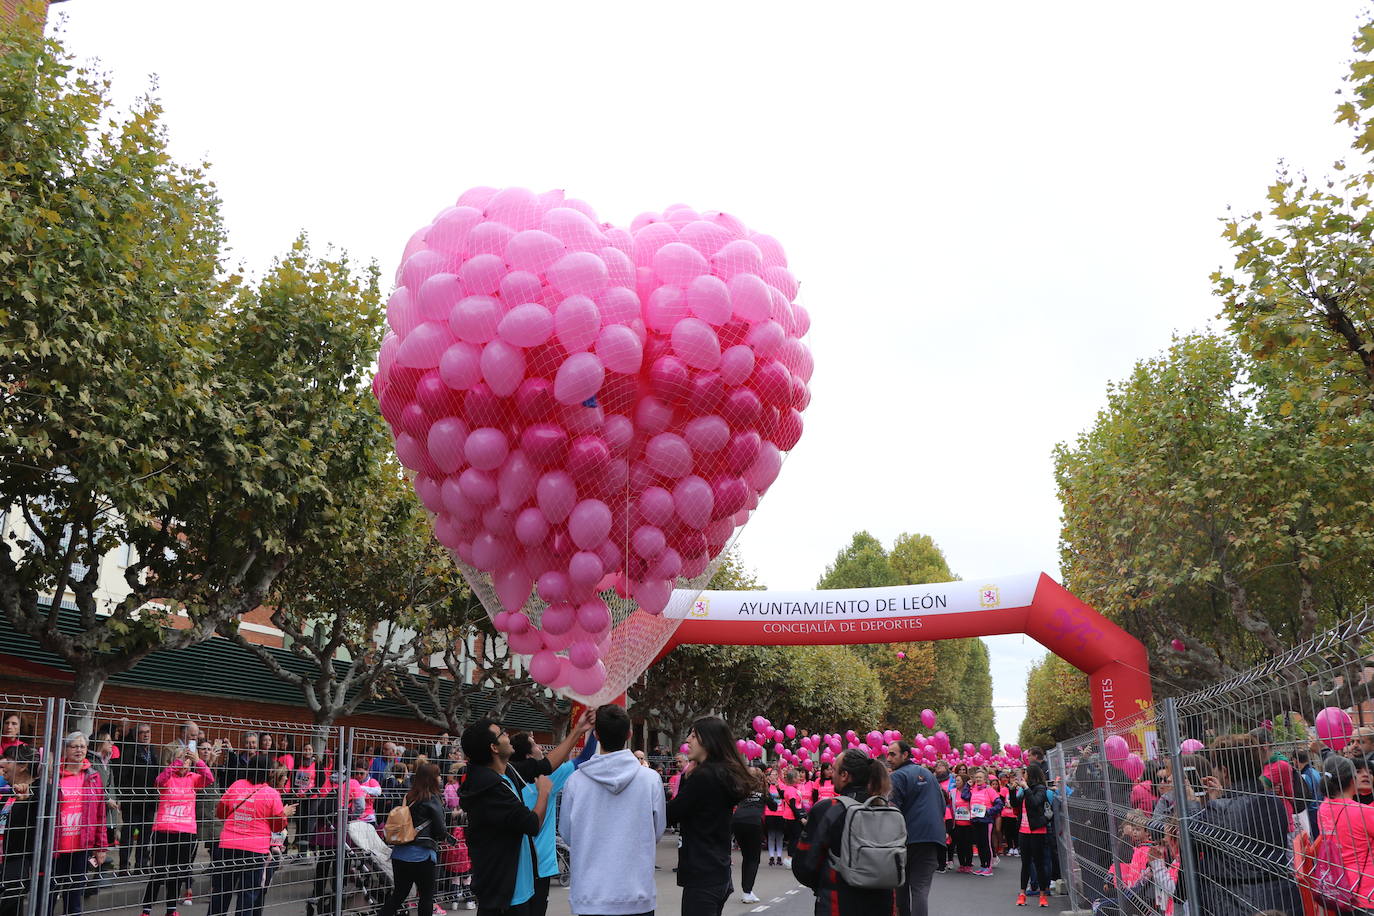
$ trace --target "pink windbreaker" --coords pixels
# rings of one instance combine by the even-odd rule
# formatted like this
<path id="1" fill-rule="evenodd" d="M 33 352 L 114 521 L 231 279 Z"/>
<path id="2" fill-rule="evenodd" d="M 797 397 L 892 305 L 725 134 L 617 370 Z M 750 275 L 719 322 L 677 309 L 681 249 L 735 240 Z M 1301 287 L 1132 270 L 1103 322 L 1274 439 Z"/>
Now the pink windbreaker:
<path id="1" fill-rule="evenodd" d="M 56 851 L 60 853 L 103 849 L 107 846 L 105 793 L 102 781 L 98 773 L 92 768 L 89 760 L 83 760 L 77 773 L 71 774 L 64 769 L 59 771 L 58 782 L 59 789 L 57 842 Z"/>
<path id="2" fill-rule="evenodd" d="M 183 772 L 174 764 L 167 767 L 156 777 L 155 784 L 161 791 L 152 829 L 154 832 L 197 833 L 196 810 L 196 791 L 214 784 L 214 775 L 202 760 L 196 759 L 194 770 Z"/>

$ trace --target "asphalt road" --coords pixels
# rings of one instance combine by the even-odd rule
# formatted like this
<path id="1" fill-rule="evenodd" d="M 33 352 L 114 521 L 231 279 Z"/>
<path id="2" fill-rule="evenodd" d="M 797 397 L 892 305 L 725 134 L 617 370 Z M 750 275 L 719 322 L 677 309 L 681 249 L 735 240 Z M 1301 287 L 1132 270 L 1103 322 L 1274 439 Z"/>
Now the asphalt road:
<path id="1" fill-rule="evenodd" d="M 1068 909 L 1068 897 L 1051 897 L 1049 909 L 1040 910 L 1034 897 L 1024 909 L 1014 906 L 1020 871 L 1020 859 L 1003 857 L 992 877 L 986 878 L 950 872 L 936 875 L 930 898 L 930 913 L 934 916 L 985 916 L 991 914 L 1059 913 Z M 734 855 L 736 889 L 724 911 L 725 916 L 740 916 L 747 913 L 763 913 L 769 916 L 810 916 L 814 911 L 814 894 L 797 882 L 789 869 L 762 865 L 753 891 L 761 898 L 758 904 L 745 904 L 740 901 L 739 876 L 739 855 L 737 851 Z M 656 873 L 658 897 L 656 916 L 678 916 L 680 891 L 675 884 L 672 868 L 677 862 L 676 838 L 667 834 L 659 844 L 657 858 L 659 869 Z M 549 916 L 570 916 L 566 889 L 555 887 L 551 893 Z"/>

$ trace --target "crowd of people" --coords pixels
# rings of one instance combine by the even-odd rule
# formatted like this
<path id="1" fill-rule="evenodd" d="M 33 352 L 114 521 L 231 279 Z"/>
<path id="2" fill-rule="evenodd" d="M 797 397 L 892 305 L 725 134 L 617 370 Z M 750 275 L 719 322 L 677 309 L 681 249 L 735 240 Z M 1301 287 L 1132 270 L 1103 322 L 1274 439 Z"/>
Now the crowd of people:
<path id="1" fill-rule="evenodd" d="M 440 916 L 449 904 L 496 916 L 544 916 L 552 879 L 566 869 L 573 914 L 607 916 L 652 913 L 657 905 L 655 852 L 666 830 L 676 827 L 680 845 L 675 872 L 684 916 L 718 916 L 736 891 L 732 854 L 740 852 L 739 901 L 751 904 L 760 868 L 784 868 L 816 893 L 816 913 L 925 915 L 935 874 L 989 877 L 1010 858 L 1019 870 L 1016 906 L 1045 906 L 1062 869 L 1055 821 L 1078 796 L 1065 830 L 1096 912 L 1246 916 L 1303 913 L 1313 899 L 1335 912 L 1374 910 L 1374 729 L 1360 729 L 1340 753 L 1321 744 L 1277 747 L 1266 728 L 1214 737 L 1196 752 L 1154 762 L 1130 776 L 1091 748 L 1068 760 L 1065 780 L 1049 780 L 1041 749 L 1028 748 L 1015 766 L 939 761 L 928 767 L 904 740 L 881 749 L 851 747 L 823 764 L 807 768 L 746 762 L 729 725 L 717 716 L 694 721 L 683 751 L 663 771 L 629 745 L 630 719 L 622 706 L 606 705 L 584 714 L 552 749 L 486 718 L 412 749 L 388 741 L 366 749 L 349 773 L 337 768 L 333 750 L 264 731 L 211 738 L 193 722 L 182 722 L 167 743 L 154 743 L 150 725 L 123 721 L 65 735 L 49 772 L 20 715 L 4 714 L 0 735 L 0 916 L 26 912 L 27 891 L 36 874 L 40 794 L 55 793 L 49 913 L 78 914 L 105 876 L 141 883 L 143 916 L 176 916 L 195 901 L 194 867 L 205 853 L 209 916 L 261 914 L 275 874 L 295 855 L 314 865 L 306 907 L 310 916 L 330 911 L 336 880 L 348 880 L 393 916 L 415 895 L 418 913 Z M 362 874 L 338 875 L 340 839 L 386 860 L 388 881 L 370 884 Z M 1181 847 L 1180 821 L 1186 813 L 1192 847 Z"/>

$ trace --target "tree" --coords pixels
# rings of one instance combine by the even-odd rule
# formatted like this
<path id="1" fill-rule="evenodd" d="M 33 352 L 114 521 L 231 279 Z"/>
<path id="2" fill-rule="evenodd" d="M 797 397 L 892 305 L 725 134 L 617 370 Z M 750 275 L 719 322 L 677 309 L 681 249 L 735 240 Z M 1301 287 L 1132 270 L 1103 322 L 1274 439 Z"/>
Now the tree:
<path id="1" fill-rule="evenodd" d="M 922 731 L 918 713 L 926 707 L 936 712 L 940 728 L 961 741 L 997 741 L 992 722 L 990 670 L 986 646 L 977 638 L 928 642 L 885 644 L 854 647 L 862 659 L 875 671 L 889 698 L 881 717 L 883 724 L 913 735 Z M 874 536 L 865 531 L 856 533 L 849 544 L 827 568 L 817 585 L 820 589 L 873 587 L 957 581 L 938 545 L 927 535 L 903 533 L 896 539 L 889 553 Z"/>
<path id="2" fill-rule="evenodd" d="M 1234 269 L 1213 274 L 1216 290 L 1223 303 L 1223 314 L 1245 352 L 1290 376 L 1289 396 L 1292 402 L 1307 401 L 1321 409 L 1325 433 L 1338 436 L 1368 460 L 1371 453 L 1370 423 L 1374 421 L 1374 218 L 1374 157 L 1374 22 L 1364 24 L 1354 40 L 1356 55 L 1346 80 L 1351 89 L 1337 109 L 1337 121 L 1351 125 L 1355 132 L 1350 161 L 1335 163 L 1336 178 L 1312 179 L 1283 167 L 1268 191 L 1269 209 L 1227 218 L 1224 234 L 1235 251 Z"/>
<path id="3" fill-rule="evenodd" d="M 1321 410 L 1315 403 L 1287 401 L 1287 384 L 1268 367 L 1250 362 L 1229 340 L 1211 334 L 1178 338 L 1164 356 L 1140 362 L 1129 379 L 1108 389 L 1108 405 L 1074 445 L 1056 449 L 1055 468 L 1064 515 L 1060 561 L 1070 588 L 1146 644 L 1163 690 L 1189 688 L 1212 682 L 1304 640 L 1366 596 L 1370 585 L 1369 491 L 1355 454 L 1320 434 Z M 1167 645 L 1181 637 L 1187 650 L 1175 653 Z"/>
<path id="4" fill-rule="evenodd" d="M 431 534 L 429 520 L 393 459 L 377 464 L 356 502 L 340 509 L 340 525 L 347 533 L 325 548 L 297 559 L 277 577 L 267 598 L 272 624 L 284 633 L 288 650 L 305 665 L 300 669 L 284 666 L 273 651 L 247 638 L 233 619 L 221 631 L 254 655 L 279 678 L 299 688 L 320 729 L 353 712 L 382 688 L 407 673 L 411 666 L 425 662 L 436 648 L 431 634 L 465 622 L 473 602 L 458 570 Z"/>
<path id="5" fill-rule="evenodd" d="M 59 45 L 26 29 L 0 34 L 0 108 L 7 112 L 0 135 L 0 505 L 23 520 L 28 534 L 0 550 L 0 609 L 13 624 L 75 669 L 74 701 L 96 703 L 104 681 L 160 648 L 180 648 L 210 637 L 219 626 L 258 605 L 290 561 L 338 537 L 338 510 L 356 496 L 351 487 L 385 446 L 360 408 L 381 322 L 374 268 L 356 276 L 344 260 L 311 263 L 301 241 L 272 281 L 255 290 L 220 272 L 223 232 L 217 198 L 203 171 L 171 160 L 157 102 L 144 98 L 123 121 L 108 126 L 108 81 L 72 62 Z M 100 563 L 119 544 L 131 548 L 122 599 L 98 597 Z M 76 605 L 77 628 L 62 623 L 61 596 L 70 590 Z"/>
<path id="6" fill-rule="evenodd" d="M 1017 740 L 1024 747 L 1038 746 L 1047 747 L 1085 733 L 1092 728 L 1092 721 L 1087 676 L 1057 656 L 1049 653 L 1031 668 L 1027 678 L 1026 697 L 1027 707 Z"/>

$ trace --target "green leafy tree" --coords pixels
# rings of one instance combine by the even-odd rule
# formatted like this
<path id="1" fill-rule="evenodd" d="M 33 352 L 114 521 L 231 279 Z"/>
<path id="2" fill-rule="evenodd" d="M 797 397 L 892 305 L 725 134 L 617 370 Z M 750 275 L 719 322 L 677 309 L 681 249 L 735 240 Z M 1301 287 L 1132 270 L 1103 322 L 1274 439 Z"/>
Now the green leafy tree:
<path id="1" fill-rule="evenodd" d="M 374 269 L 356 276 L 344 260 L 312 262 L 302 241 L 258 290 L 220 274 L 223 233 L 217 198 L 202 169 L 180 165 L 169 156 L 157 102 L 143 98 L 123 120 L 111 122 L 107 80 L 73 63 L 57 43 L 25 29 L 9 29 L 0 40 L 0 265 L 0 501 L 27 530 L 0 552 L 0 613 L 75 669 L 74 700 L 93 704 L 110 674 L 128 669 L 156 649 L 187 647 L 260 603 L 292 559 L 327 545 L 340 535 L 339 510 L 356 499 L 354 486 L 387 445 L 376 429 L 365 383 L 381 323 Z M 121 597 L 98 594 L 101 563 L 118 544 L 132 548 Z M 76 602 L 77 628 L 61 624 L 59 606 L 65 592 Z"/>
<path id="2" fill-rule="evenodd" d="M 1338 108 L 1337 120 L 1354 128 L 1351 158 L 1334 164 L 1334 178 L 1313 178 L 1283 167 L 1268 191 L 1267 208 L 1228 218 L 1224 233 L 1235 253 L 1234 269 L 1214 274 L 1215 289 L 1223 301 L 1223 314 L 1244 350 L 1288 376 L 1288 403 L 1309 402 L 1320 408 L 1325 433 L 1342 438 L 1368 462 L 1374 394 L 1374 212 L 1370 202 L 1374 184 L 1374 21 L 1362 25 L 1354 41 L 1356 55 L 1347 78 L 1349 89 Z"/>
<path id="3" fill-rule="evenodd" d="M 1211 334 L 1178 338 L 1164 356 L 1140 362 L 1128 380 L 1109 389 L 1107 406 L 1074 445 L 1057 448 L 1054 462 L 1063 512 L 1061 563 L 1070 588 L 1146 643 L 1162 690 L 1201 686 L 1298 643 L 1360 602 L 1370 589 L 1369 491 L 1355 454 L 1321 435 L 1321 410 L 1315 403 L 1287 401 L 1286 384 L 1266 366 L 1252 364 L 1229 340 Z M 1173 638 L 1182 638 L 1187 650 L 1176 653 L 1167 647 Z"/>
<path id="4" fill-rule="evenodd" d="M 1046 747 L 1083 734 L 1092 728 L 1089 692 L 1086 675 L 1055 655 L 1049 654 L 1033 666 L 1028 674 L 1026 691 L 1027 705 L 1017 741 L 1023 747 L 1039 746 Z"/>
<path id="5" fill-rule="evenodd" d="M 923 708 L 935 710 L 939 727 L 954 740 L 995 743 L 997 737 L 992 722 L 990 669 L 985 645 L 977 638 L 928 642 L 869 645 L 854 647 L 882 683 L 889 699 L 880 719 L 886 725 L 913 735 L 925 731 L 918 716 Z M 957 581 L 938 545 L 927 535 L 901 534 L 888 552 L 869 532 L 858 532 L 827 568 L 817 586 L 822 589 L 871 587 Z"/>
<path id="6" fill-rule="evenodd" d="M 317 725 L 324 729 L 417 668 L 429 664 L 433 655 L 448 649 L 435 638 L 453 627 L 471 626 L 474 602 L 457 568 L 432 536 L 429 520 L 394 461 L 378 464 L 356 502 L 340 509 L 340 525 L 349 533 L 321 550 L 297 558 L 276 579 L 266 600 L 272 623 L 284 633 L 286 646 L 299 664 L 286 666 L 273 651 L 247 638 L 233 619 L 221 630 L 253 654 L 279 678 L 300 689 Z"/>

